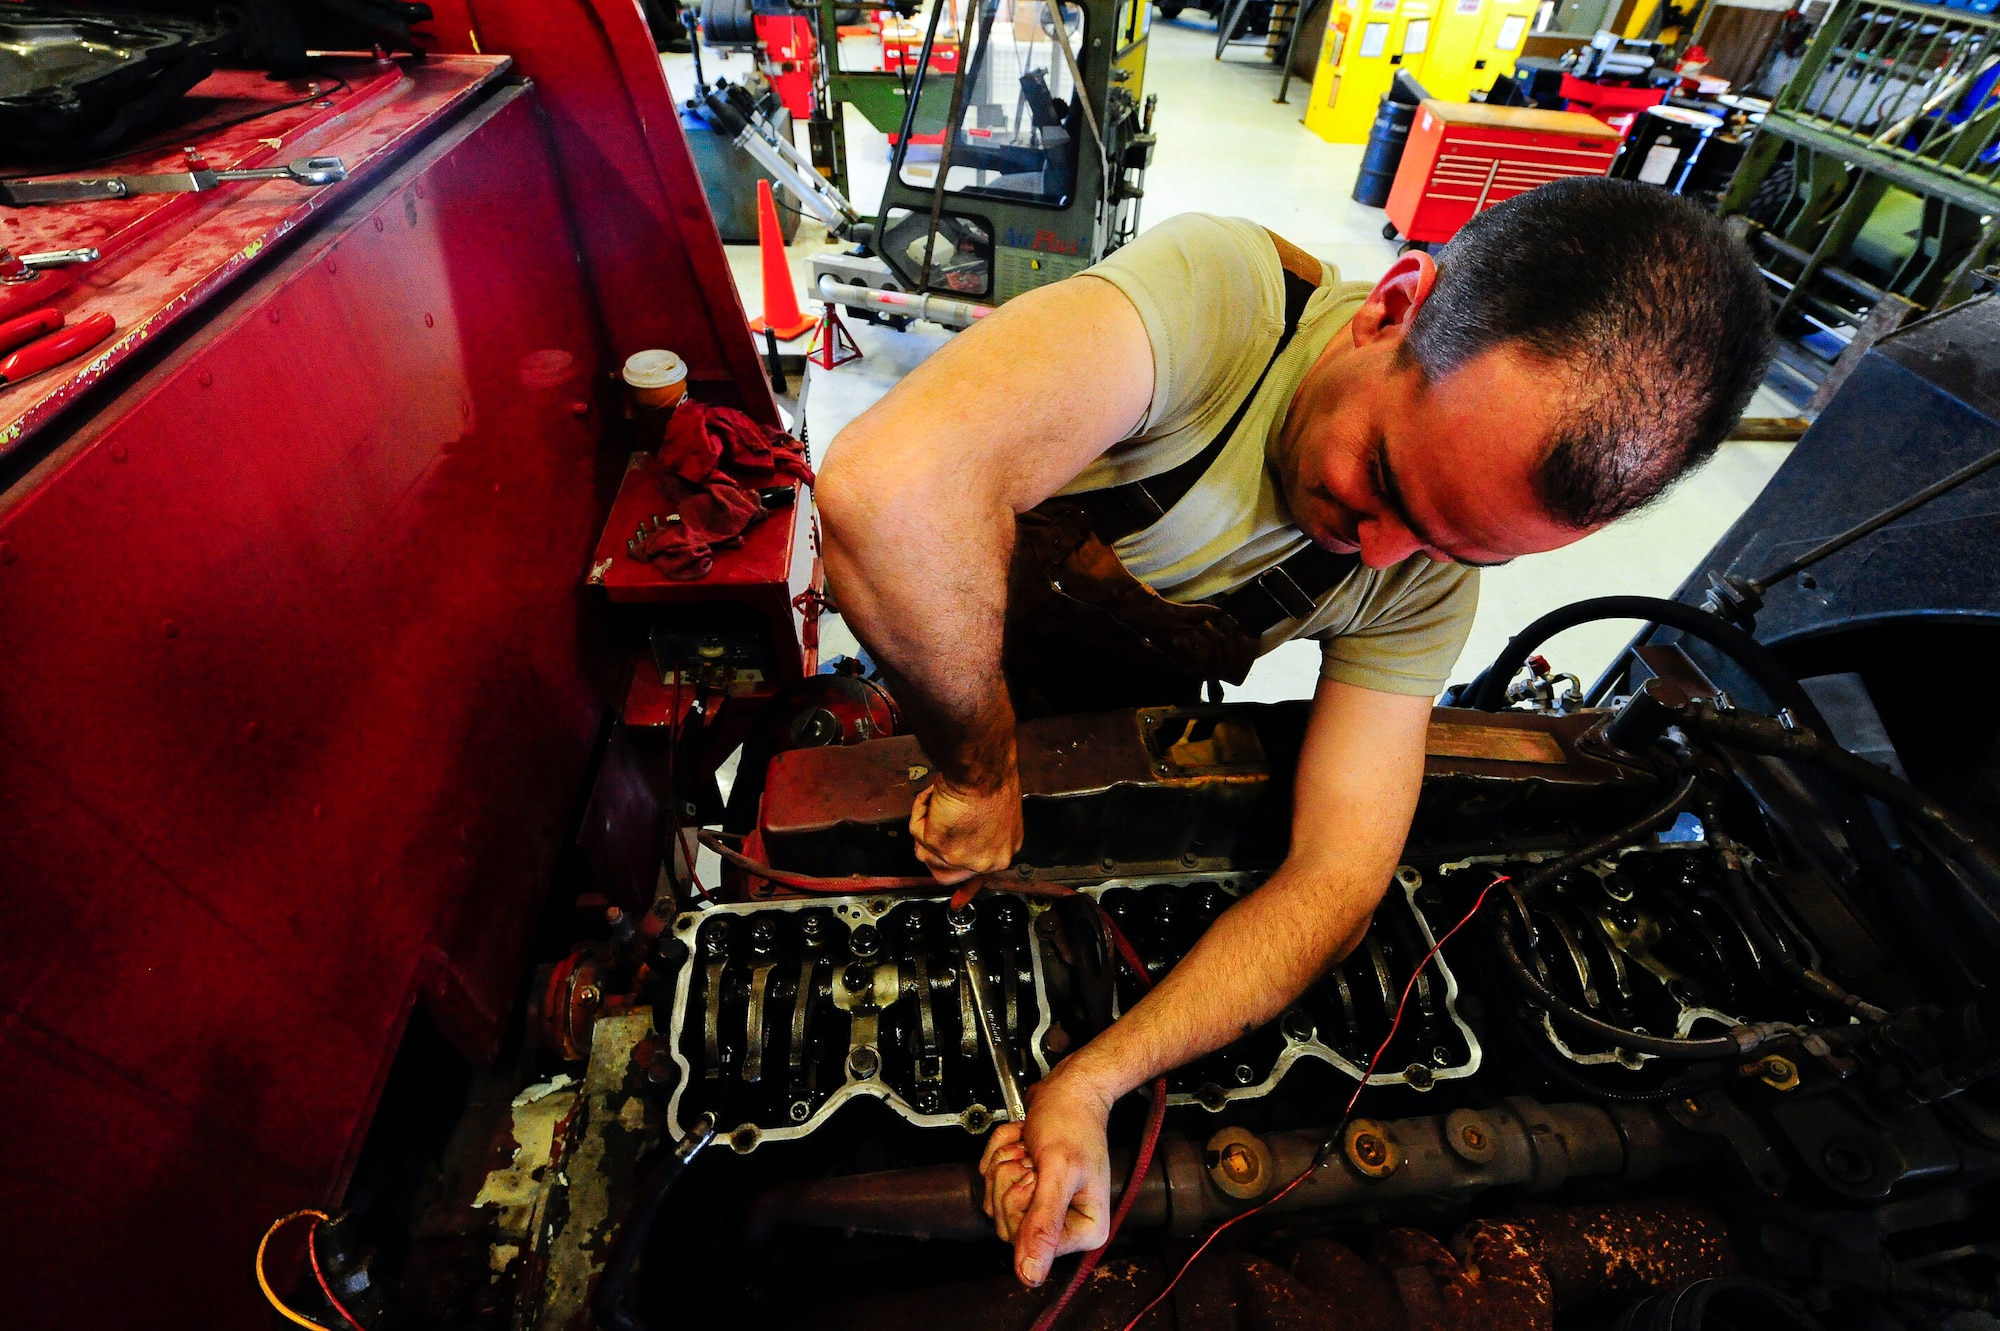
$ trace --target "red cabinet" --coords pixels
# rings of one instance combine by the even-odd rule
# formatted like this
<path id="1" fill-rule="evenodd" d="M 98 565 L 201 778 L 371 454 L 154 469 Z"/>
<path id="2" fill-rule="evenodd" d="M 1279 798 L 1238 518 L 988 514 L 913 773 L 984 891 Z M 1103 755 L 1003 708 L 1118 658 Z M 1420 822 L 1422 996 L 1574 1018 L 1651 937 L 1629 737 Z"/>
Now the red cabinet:
<path id="1" fill-rule="evenodd" d="M 1385 210 L 1399 233 L 1408 240 L 1429 243 L 1446 242 L 1474 215 L 1549 181 L 1574 176 L 1607 175 L 1621 140 L 1619 133 L 1592 117 L 1576 113 L 1426 100 L 1419 110 Z"/>

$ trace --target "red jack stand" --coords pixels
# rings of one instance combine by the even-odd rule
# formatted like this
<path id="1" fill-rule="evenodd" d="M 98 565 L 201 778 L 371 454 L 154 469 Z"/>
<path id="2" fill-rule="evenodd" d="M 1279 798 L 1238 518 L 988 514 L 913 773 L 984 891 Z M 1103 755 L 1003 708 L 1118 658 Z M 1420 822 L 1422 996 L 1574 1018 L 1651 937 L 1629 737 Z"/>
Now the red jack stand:
<path id="1" fill-rule="evenodd" d="M 831 303 L 825 303 L 823 319 L 808 354 L 809 359 L 828 370 L 862 358 L 863 354 Z"/>

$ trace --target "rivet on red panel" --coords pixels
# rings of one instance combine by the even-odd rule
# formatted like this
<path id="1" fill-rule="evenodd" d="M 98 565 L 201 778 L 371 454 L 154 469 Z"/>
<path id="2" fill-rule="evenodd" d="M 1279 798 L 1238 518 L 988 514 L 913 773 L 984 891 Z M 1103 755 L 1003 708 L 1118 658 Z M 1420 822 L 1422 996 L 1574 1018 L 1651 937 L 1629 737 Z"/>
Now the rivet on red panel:
<path id="1" fill-rule="evenodd" d="M 424 321 L 427 328 L 434 327 L 434 316 L 427 312 L 424 316 Z"/>
<path id="2" fill-rule="evenodd" d="M 179 627 L 173 619 L 167 619 L 162 622 L 162 629 L 164 636 L 170 639 L 177 638 L 180 631 Z"/>
<path id="3" fill-rule="evenodd" d="M 204 369 L 198 373 L 198 382 L 200 386 L 205 387 L 212 386 L 213 380 L 213 375 L 211 371 Z"/>
<path id="4" fill-rule="evenodd" d="M 242 729 L 242 737 L 245 741 L 254 740 L 259 733 L 260 725 L 255 719 L 245 723 Z"/>
<path id="5" fill-rule="evenodd" d="M 121 443 L 114 443 L 109 450 L 110 459 L 115 463 L 122 463 L 127 460 L 128 454 L 126 447 Z"/>
<path id="6" fill-rule="evenodd" d="M 578 399 L 571 402 L 570 407 L 572 415 L 580 418 L 587 415 L 590 409 L 589 401 Z"/>
<path id="7" fill-rule="evenodd" d="M 268 310 L 268 319 L 274 324 L 281 322 L 281 313 L 278 308 L 273 307 Z"/>
<path id="8" fill-rule="evenodd" d="M 12 564 L 18 557 L 18 552 L 12 541 L 0 540 L 0 564 Z"/>
<path id="9" fill-rule="evenodd" d="M 378 233 L 384 229 L 384 223 L 382 218 L 378 216 L 372 219 L 374 228 Z"/>

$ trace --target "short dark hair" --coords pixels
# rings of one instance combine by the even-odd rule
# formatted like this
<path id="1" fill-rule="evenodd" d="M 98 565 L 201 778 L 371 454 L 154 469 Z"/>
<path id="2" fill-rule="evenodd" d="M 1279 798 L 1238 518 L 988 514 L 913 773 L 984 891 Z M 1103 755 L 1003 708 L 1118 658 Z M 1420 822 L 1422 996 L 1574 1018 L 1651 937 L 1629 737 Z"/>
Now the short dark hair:
<path id="1" fill-rule="evenodd" d="M 1440 253 L 1437 283 L 1414 320 L 1402 350 L 1433 384 L 1485 352 L 1513 342 L 1552 364 L 1572 398 L 1537 472 L 1537 489 L 1551 517 L 1575 528 L 1591 527 L 1646 505 L 1715 451 L 1746 406 L 1772 355 L 1770 305 L 1763 278 L 1746 250 L 1714 215 L 1653 185 L 1599 178 L 1573 178 L 1542 185 L 1472 218 Z"/>

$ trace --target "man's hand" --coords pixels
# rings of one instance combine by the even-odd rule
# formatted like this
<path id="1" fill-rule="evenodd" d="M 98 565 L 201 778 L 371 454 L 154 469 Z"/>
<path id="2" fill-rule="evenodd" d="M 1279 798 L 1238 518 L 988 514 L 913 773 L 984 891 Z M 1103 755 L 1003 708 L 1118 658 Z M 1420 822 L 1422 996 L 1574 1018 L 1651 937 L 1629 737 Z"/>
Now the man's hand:
<path id="1" fill-rule="evenodd" d="M 978 874 L 1004 871 L 1022 844 L 1024 833 L 1019 775 L 1011 769 L 1002 785 L 993 792 L 982 792 L 939 778 L 915 798 L 909 826 L 918 858 L 942 884 L 954 884 Z"/>
<path id="2" fill-rule="evenodd" d="M 994 1129 L 979 1165 L 986 1182 L 984 1207 L 1001 1238 L 1015 1245 L 1015 1271 L 1022 1284 L 1033 1287 L 1044 1283 L 1056 1256 L 1100 1247 L 1108 1238 L 1111 1207 L 1106 1128 L 1110 1106 L 1103 1096 L 1077 1079 L 1058 1072 L 1032 1089 L 1026 1124 L 1006 1123 Z"/>

